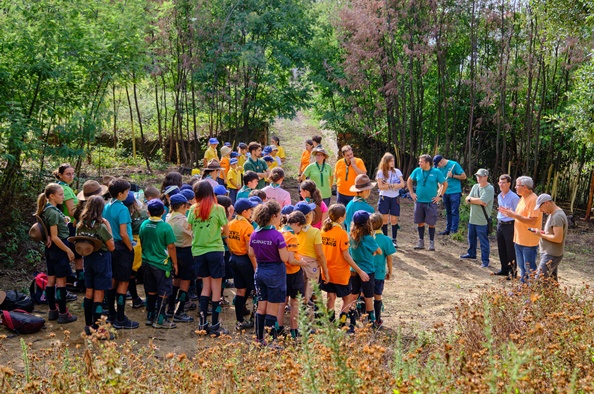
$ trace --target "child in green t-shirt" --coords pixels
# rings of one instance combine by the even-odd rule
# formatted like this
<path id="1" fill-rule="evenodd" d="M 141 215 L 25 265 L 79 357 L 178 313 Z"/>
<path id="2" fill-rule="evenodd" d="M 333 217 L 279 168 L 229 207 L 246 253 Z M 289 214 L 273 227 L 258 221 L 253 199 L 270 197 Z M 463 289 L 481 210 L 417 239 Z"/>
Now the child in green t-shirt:
<path id="1" fill-rule="evenodd" d="M 375 234 L 374 234 L 376 242 L 383 253 L 374 256 L 375 271 L 374 280 L 374 297 L 375 325 L 376 329 L 382 326 L 381 313 L 383 304 L 382 297 L 385 280 L 390 280 L 392 277 L 393 266 L 392 265 L 392 255 L 397 252 L 390 238 L 382 232 L 383 218 L 380 213 L 374 213 L 370 218 L 371 224 Z"/>

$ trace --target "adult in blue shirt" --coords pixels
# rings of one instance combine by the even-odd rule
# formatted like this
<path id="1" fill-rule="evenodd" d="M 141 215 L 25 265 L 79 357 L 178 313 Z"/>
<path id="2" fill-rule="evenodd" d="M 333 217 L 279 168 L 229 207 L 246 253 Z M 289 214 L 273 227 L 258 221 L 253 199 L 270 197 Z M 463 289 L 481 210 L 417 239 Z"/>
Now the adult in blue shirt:
<path id="1" fill-rule="evenodd" d="M 512 277 L 516 275 L 516 258 L 515 249 L 513 241 L 514 231 L 514 219 L 504 215 L 498 211 L 497 216 L 498 222 L 496 236 L 497 234 L 497 242 L 499 258 L 501 263 L 501 269 L 493 275 L 506 276 L 509 281 Z M 512 179 L 508 174 L 504 174 L 499 177 L 498 185 L 501 191 L 497 197 L 498 206 L 515 211 L 520 198 L 515 192 L 511 190 Z"/>
<path id="2" fill-rule="evenodd" d="M 444 175 L 437 169 L 432 167 L 433 161 L 430 155 L 426 154 L 419 157 L 419 167 L 413 171 L 407 181 L 407 186 L 411 197 L 415 203 L 414 212 L 414 222 L 418 227 L 419 240 L 413 249 L 424 249 L 424 233 L 425 223 L 428 224 L 430 241 L 429 246 L 429 251 L 434 251 L 435 225 L 437 221 L 437 203 L 442 200 L 444 194 L 448 188 L 448 184 Z M 415 182 L 416 184 L 416 193 L 413 188 Z"/>
<path id="3" fill-rule="evenodd" d="M 461 200 L 462 189 L 461 181 L 468 179 L 460 164 L 455 161 L 446 159 L 440 155 L 436 155 L 433 160 L 434 162 L 434 166 L 439 169 L 448 182 L 448 188 L 443 197 L 443 202 L 446 209 L 446 229 L 438 234 L 441 235 L 448 235 L 451 233 L 455 233 L 458 231 L 459 219 L 459 208 Z"/>

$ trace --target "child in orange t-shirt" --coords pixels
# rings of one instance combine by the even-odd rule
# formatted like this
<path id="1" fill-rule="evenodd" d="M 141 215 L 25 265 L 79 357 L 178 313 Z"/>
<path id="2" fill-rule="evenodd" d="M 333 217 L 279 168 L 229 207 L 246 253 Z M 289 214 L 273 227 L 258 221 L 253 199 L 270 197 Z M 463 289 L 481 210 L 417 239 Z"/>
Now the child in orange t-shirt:
<path id="1" fill-rule="evenodd" d="M 335 302 L 337 297 L 341 297 L 343 301 L 339 321 L 341 326 L 345 326 L 347 319 L 347 315 L 350 308 L 349 304 L 351 291 L 350 279 L 351 275 L 351 268 L 360 276 L 363 281 L 369 281 L 369 276 L 359 268 L 350 255 L 349 250 L 349 235 L 344 229 L 342 224 L 346 217 L 346 210 L 343 204 L 334 204 L 329 207 L 328 217 L 324 223 L 321 234 L 322 238 L 322 248 L 326 257 L 329 279 L 322 273 L 323 279 L 329 283 L 321 283 L 321 289 L 327 292 L 328 297 L 327 306 L 330 316 L 330 320 L 334 322 L 335 316 Z"/>
<path id="2" fill-rule="evenodd" d="M 301 261 L 297 252 L 298 248 L 298 241 L 296 236 L 306 224 L 306 219 L 302 212 L 294 211 L 293 205 L 288 205 L 282 208 L 281 230 L 289 253 L 289 260 L 285 263 L 286 267 L 286 303 L 278 308 L 277 320 L 279 323 L 279 334 L 285 329 L 283 325 L 285 305 L 290 301 L 290 333 L 293 338 L 298 337 L 298 318 L 299 308 L 297 296 L 299 295 L 304 296 L 304 275 L 301 267 L 304 263 Z"/>
<path id="3" fill-rule="evenodd" d="M 219 184 L 227 185 L 227 174 L 229 170 L 230 166 L 230 155 L 232 151 L 233 150 L 229 147 L 225 146 L 221 149 L 221 158 L 220 165 L 223 169 L 219 174 L 219 179 L 216 180 L 220 183 Z"/>

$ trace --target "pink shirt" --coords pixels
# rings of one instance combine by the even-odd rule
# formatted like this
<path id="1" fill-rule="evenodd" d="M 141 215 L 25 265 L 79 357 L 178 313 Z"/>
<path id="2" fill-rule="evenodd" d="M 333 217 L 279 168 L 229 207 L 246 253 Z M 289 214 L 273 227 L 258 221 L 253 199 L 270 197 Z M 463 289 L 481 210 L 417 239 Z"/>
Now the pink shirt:
<path id="1" fill-rule="evenodd" d="M 291 205 L 291 200 L 289 192 L 288 192 L 280 187 L 273 187 L 269 185 L 262 189 L 266 194 L 268 200 L 275 200 L 280 204 L 281 208 L 288 205 Z"/>
<path id="2" fill-rule="evenodd" d="M 328 211 L 328 208 L 324 202 L 323 203 L 322 201 L 320 209 L 321 207 L 322 218 L 323 216 L 323 214 Z M 318 221 L 320 222 L 313 224 L 312 222 L 312 227 L 314 227 L 318 229 L 321 229 L 322 224 L 323 220 Z"/>

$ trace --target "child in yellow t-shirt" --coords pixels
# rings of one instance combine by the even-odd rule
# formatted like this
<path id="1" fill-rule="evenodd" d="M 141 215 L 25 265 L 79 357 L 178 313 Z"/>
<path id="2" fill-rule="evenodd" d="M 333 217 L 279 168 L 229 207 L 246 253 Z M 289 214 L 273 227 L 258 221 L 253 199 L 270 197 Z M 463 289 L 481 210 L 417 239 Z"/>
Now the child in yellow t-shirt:
<path id="1" fill-rule="evenodd" d="M 238 168 L 238 160 L 235 158 L 231 158 L 229 162 L 230 163 L 230 167 L 227 173 L 227 187 L 229 190 L 229 196 L 234 204 L 237 198 L 238 191 L 241 187 L 241 180 L 242 176 L 241 172 Z"/>

